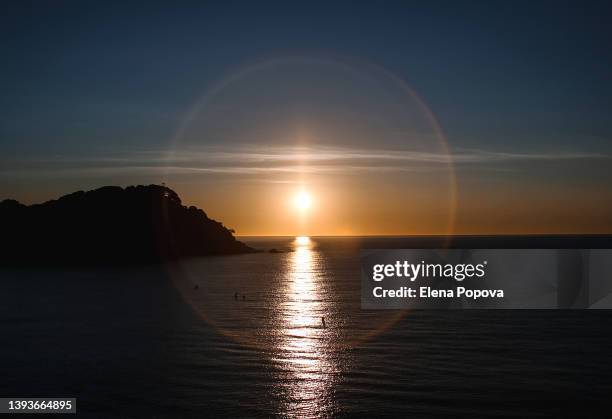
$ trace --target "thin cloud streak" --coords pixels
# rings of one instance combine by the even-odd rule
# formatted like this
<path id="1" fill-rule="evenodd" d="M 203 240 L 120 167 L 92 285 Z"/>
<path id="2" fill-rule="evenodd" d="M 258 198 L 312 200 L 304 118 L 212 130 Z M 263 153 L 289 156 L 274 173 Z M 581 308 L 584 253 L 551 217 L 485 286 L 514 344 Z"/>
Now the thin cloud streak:
<path id="1" fill-rule="evenodd" d="M 539 160 L 558 160 L 608 158 L 606 154 L 581 152 L 523 153 L 497 152 L 475 149 L 464 149 L 456 150 L 451 154 L 439 152 L 408 150 L 378 149 L 359 149 L 335 147 L 287 147 L 283 149 L 276 148 L 271 150 L 259 148 L 249 148 L 232 151 L 202 150 L 189 150 L 168 154 L 167 159 L 178 162 L 187 161 L 210 160 L 220 162 L 228 161 L 233 162 L 319 162 L 333 161 L 364 160 L 376 161 L 381 160 L 390 160 L 423 163 L 485 163 L 499 161 Z"/>
<path id="2" fill-rule="evenodd" d="M 287 147 L 283 148 L 243 147 L 234 150 L 202 149 L 170 152 L 162 151 L 135 151 L 120 156 L 82 157 L 58 157 L 43 159 L 5 162 L 0 173 L 7 176 L 18 176 L 26 174 L 57 175 L 71 175 L 78 174 L 102 176 L 112 174 L 127 173 L 176 174 L 203 173 L 237 175 L 263 175 L 279 173 L 286 174 L 300 173 L 309 174 L 347 174 L 373 171 L 378 172 L 434 171 L 443 169 L 450 164 L 463 166 L 471 165 L 502 164 L 509 164 L 533 161 L 553 161 L 599 159 L 610 159 L 608 154 L 582 152 L 522 153 L 496 152 L 476 149 L 455 150 L 452 154 L 441 152 L 380 149 L 357 149 L 337 147 Z"/>

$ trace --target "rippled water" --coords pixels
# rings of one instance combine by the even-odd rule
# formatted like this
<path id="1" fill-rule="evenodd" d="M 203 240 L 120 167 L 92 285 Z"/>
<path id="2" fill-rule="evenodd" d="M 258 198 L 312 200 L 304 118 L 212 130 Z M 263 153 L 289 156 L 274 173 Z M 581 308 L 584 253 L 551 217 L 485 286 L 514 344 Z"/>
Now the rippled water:
<path id="1" fill-rule="evenodd" d="M 230 340 L 259 350 L 273 365 L 272 373 L 277 383 L 275 392 L 279 397 L 278 413 L 302 416 L 329 414 L 339 411 L 334 394 L 338 384 L 352 367 L 350 349 L 371 338 L 398 319 L 403 313 L 367 311 L 360 311 L 359 266 L 355 258 L 357 249 L 346 242 L 326 249 L 320 248 L 318 242 L 305 237 L 294 239 L 252 242 L 254 246 L 261 248 L 275 248 L 282 253 L 246 255 L 234 258 L 211 258 L 186 261 L 172 273 L 183 297 L 206 322 Z"/>
<path id="2" fill-rule="evenodd" d="M 15 396 L 75 396 L 83 417 L 202 417 L 215 415 L 308 417 L 335 416 L 454 415 L 522 416 L 579 415 L 610 407 L 612 360 L 611 315 L 604 311 L 427 311 L 406 313 L 360 310 L 358 249 L 364 242 L 354 239 L 309 239 L 278 238 L 251 240 L 250 245 L 264 249 L 276 248 L 282 252 L 195 259 L 162 270 L 158 268 L 52 271 L 1 271 L 2 289 L 0 330 L 5 338 L 0 349 L 1 394 Z"/>

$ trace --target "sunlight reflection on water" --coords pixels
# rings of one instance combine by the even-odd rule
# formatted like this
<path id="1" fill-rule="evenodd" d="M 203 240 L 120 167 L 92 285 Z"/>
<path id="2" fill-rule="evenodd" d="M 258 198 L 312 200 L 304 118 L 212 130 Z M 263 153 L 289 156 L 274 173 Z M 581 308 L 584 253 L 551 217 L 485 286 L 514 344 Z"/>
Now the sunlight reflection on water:
<path id="1" fill-rule="evenodd" d="M 348 372 L 354 370 L 354 348 L 390 327 L 403 313 L 382 311 L 365 311 L 360 309 L 359 249 L 350 242 L 304 237 L 262 239 L 248 243 L 261 250 L 281 249 L 279 251 L 230 256 L 199 258 L 182 261 L 179 271 L 171 272 L 171 276 L 183 298 L 206 323 L 226 338 L 215 343 L 221 351 L 234 355 L 254 356 L 249 365 L 253 367 L 265 366 L 273 383 L 267 396 L 261 403 L 272 406 L 268 412 L 285 417 L 310 417 L 333 416 L 341 412 L 337 394 L 338 389 L 345 381 Z"/>
<path id="2" fill-rule="evenodd" d="M 277 359 L 283 366 L 286 376 L 284 380 L 287 392 L 283 413 L 290 416 L 317 416 L 333 413 L 333 404 L 331 395 L 339 370 L 338 360 L 334 355 L 329 343 L 331 330 L 323 324 L 323 320 L 332 311 L 321 292 L 322 284 L 325 278 L 321 257 L 313 248 L 311 240 L 307 237 L 297 237 L 293 245 L 295 250 L 289 258 L 286 281 L 286 304 L 281 312 L 279 322 L 282 326 L 278 328 L 279 340 Z"/>

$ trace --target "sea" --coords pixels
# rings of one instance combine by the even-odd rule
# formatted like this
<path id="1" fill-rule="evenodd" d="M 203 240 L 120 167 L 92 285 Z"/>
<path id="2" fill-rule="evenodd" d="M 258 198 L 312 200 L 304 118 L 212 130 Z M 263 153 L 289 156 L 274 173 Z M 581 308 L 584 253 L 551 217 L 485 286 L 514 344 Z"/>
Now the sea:
<path id="1" fill-rule="evenodd" d="M 0 397 L 75 397 L 78 418 L 335 417 L 569 417 L 610 416 L 612 405 L 612 311 L 604 310 L 361 310 L 359 250 L 369 246 L 384 247 L 386 239 L 294 237 L 242 238 L 261 253 L 196 258 L 165 265 L 104 268 L 4 268 L 0 270 Z M 394 248 L 403 245 L 395 239 Z"/>

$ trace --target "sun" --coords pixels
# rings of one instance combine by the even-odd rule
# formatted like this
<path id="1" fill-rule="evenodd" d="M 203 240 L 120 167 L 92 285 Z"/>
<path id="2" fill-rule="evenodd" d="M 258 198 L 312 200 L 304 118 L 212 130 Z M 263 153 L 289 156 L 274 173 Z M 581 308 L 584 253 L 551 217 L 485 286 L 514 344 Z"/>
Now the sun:
<path id="1" fill-rule="evenodd" d="M 309 193 L 305 191 L 301 191 L 295 196 L 294 201 L 294 203 L 297 209 L 304 211 L 310 208 L 312 201 L 311 197 Z"/>

